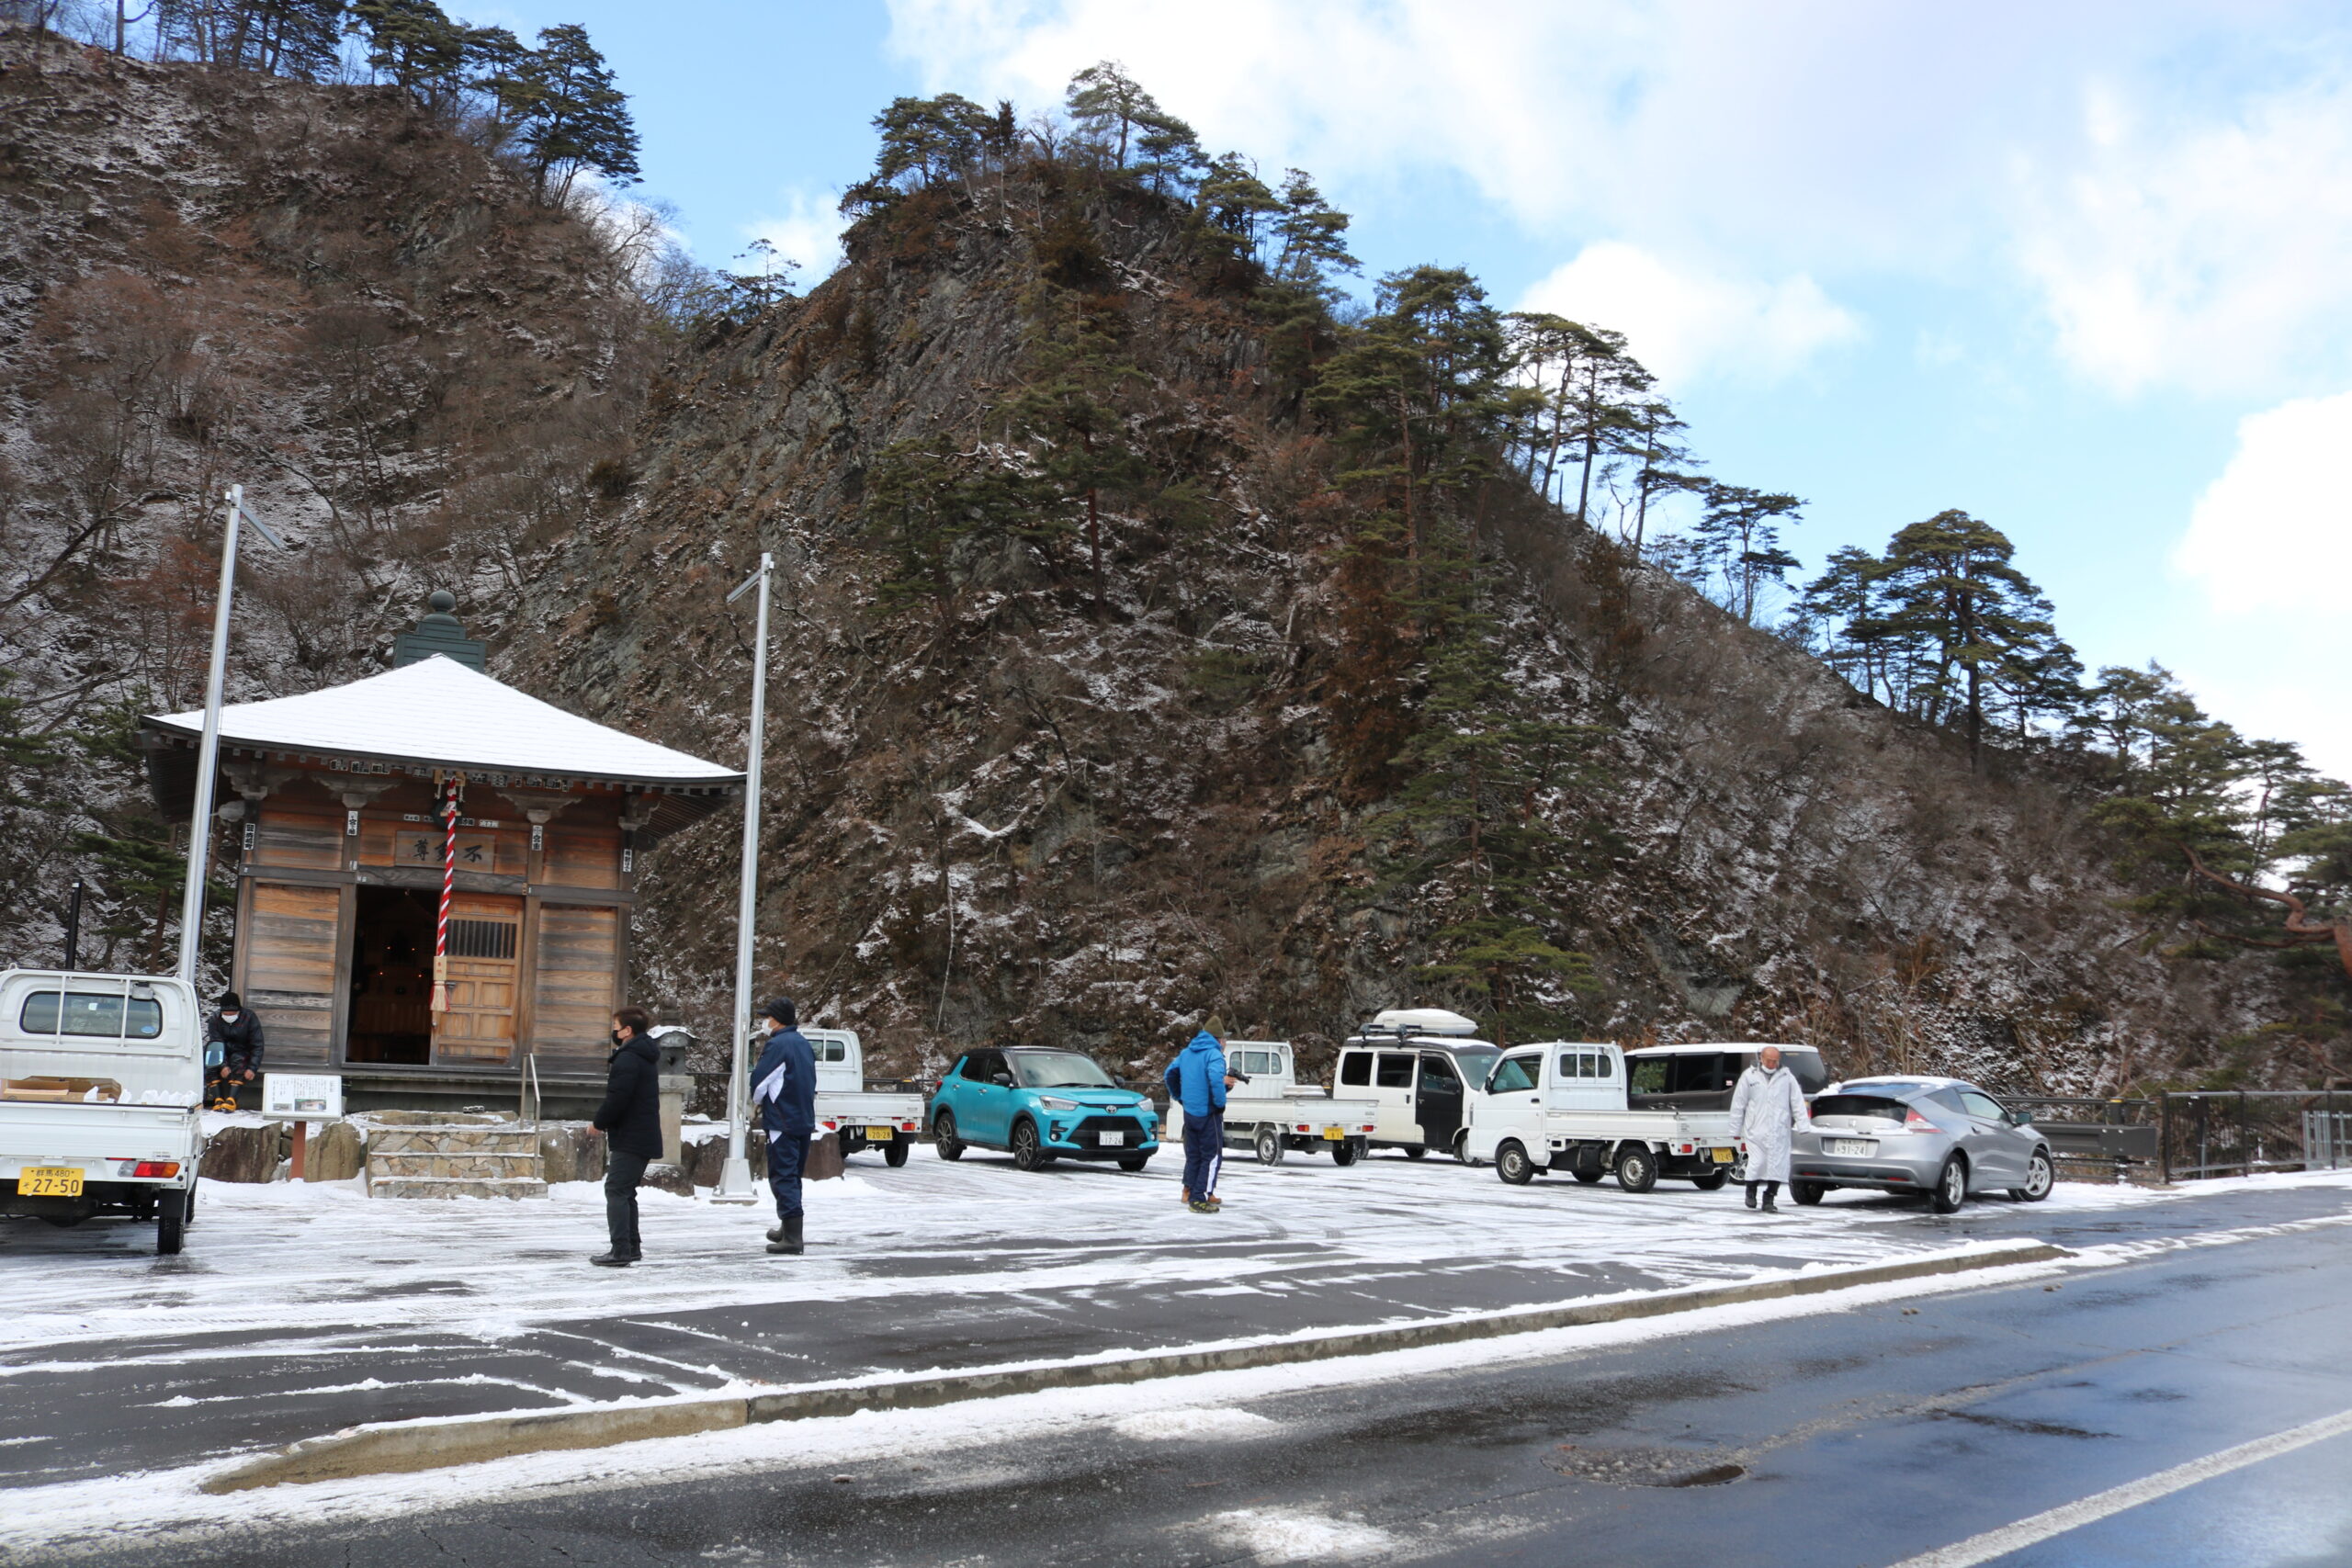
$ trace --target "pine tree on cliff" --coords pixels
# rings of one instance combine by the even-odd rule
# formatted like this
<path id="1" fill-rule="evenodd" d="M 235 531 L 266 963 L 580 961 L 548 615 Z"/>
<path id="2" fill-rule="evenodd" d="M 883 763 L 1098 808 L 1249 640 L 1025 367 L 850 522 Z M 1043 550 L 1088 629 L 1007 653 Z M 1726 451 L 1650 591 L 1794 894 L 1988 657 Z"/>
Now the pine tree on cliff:
<path id="1" fill-rule="evenodd" d="M 625 96 L 614 84 L 614 76 L 581 26 L 566 24 L 540 31 L 537 49 L 526 57 L 513 79 L 505 105 L 514 118 L 516 140 L 540 200 L 561 205 L 580 172 L 589 169 L 616 184 L 633 184 L 639 176 L 639 140 Z"/>
<path id="2" fill-rule="evenodd" d="M 2053 636 L 2041 593 L 2013 564 L 2014 547 L 2000 531 L 1956 509 L 1900 530 L 1884 558 L 1882 581 L 1890 607 L 1882 620 L 1857 630 L 1859 635 L 1917 638 L 1931 655 L 1934 663 L 1915 694 L 1930 722 L 1960 722 L 1967 740 L 1972 769 L 1981 769 L 1987 677 L 1996 664 Z"/>

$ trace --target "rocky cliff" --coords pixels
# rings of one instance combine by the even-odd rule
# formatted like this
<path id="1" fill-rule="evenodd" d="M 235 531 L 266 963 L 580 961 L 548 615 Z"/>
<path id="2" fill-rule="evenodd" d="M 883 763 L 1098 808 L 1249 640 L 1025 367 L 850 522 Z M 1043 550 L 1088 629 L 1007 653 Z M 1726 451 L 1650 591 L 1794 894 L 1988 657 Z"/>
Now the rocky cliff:
<path id="1" fill-rule="evenodd" d="M 301 545 L 297 559 L 253 563 L 232 696 L 294 692 L 368 672 L 429 586 L 453 586 L 503 677 L 597 718 L 730 763 L 743 755 L 750 610 L 721 600 L 765 550 L 777 559 L 761 908 L 761 986 L 865 1032 L 880 1064 L 912 1071 L 980 1039 L 1072 1043 L 1118 1065 L 1149 1063 L 1212 1010 L 1236 1033 L 1300 1039 L 1310 1062 L 1373 1007 L 1480 999 L 1456 966 L 1433 963 L 1440 886 L 1411 875 L 1410 770 L 1364 768 L 1349 692 L 1364 637 L 1347 467 L 1246 266 L 1148 191 L 1075 181 L 1045 162 L 984 188 L 943 188 L 861 224 L 848 265 L 806 297 L 669 340 L 628 292 L 626 246 L 582 215 L 536 207 L 494 159 L 386 89 L 318 86 L 28 46 L 0 34 L 0 509 L 6 789 L 0 956 L 48 962 L 69 876 L 96 886 L 90 957 L 151 963 L 166 949 L 170 845 L 119 744 L 124 713 L 187 702 L 198 680 L 220 487 L 240 479 Z M 2264 962 L 2171 959 L 2135 916 L 2066 777 L 2007 760 L 1979 779 L 1950 738 L 1869 704 L 1804 653 L 1742 625 L 1502 479 L 1462 506 L 1482 640 L 1520 708 L 1576 735 L 1576 765 L 1528 792 L 1520 819 L 1557 849 L 1537 888 L 1545 951 L 1584 955 L 1517 998 L 1548 1029 L 1628 1040 L 1776 1036 L 1818 1042 L 1839 1066 L 1943 1066 L 2017 1088 L 2100 1091 L 2222 1061 L 2265 1073 L 2257 1032 L 2288 1004 Z M 922 450 L 985 479 L 1057 459 L 1003 445 L 1003 409 L 1052 395 L 1077 333 L 1116 379 L 1117 442 L 1135 469 L 1091 516 L 998 512 L 918 560 L 877 527 Z M 721 817 L 663 846 L 645 880 L 637 943 L 646 998 L 723 1037 L 732 955 L 736 823 Z M 1428 731 L 1427 690 L 1408 671 L 1391 706 Z"/>
<path id="2" fill-rule="evenodd" d="M 1117 1062 L 1146 1062 L 1212 1011 L 1236 1032 L 1330 1045 L 1374 1007 L 1464 999 L 1429 968 L 1430 920 L 1411 886 L 1382 874 L 1373 840 L 1386 801 L 1349 788 L 1331 735 L 1347 558 L 1329 442 L 1273 367 L 1265 327 L 1219 257 L 1142 195 L 1053 193 L 1025 214 L 967 197 L 863 225 L 851 264 L 820 288 L 682 357 L 653 393 L 628 505 L 573 535 L 514 632 L 514 668 L 596 716 L 732 761 L 742 755 L 750 616 L 720 600 L 765 549 L 779 561 L 760 945 L 763 973 L 912 1068 L 984 1039 L 1074 1043 Z M 1626 1040 L 1772 1037 L 1819 1041 L 1843 1065 L 1935 1066 L 2018 1087 L 2107 1090 L 2211 1051 L 2278 1004 L 2262 968 L 2174 963 L 2154 953 L 2064 781 L 2011 768 L 1978 780 L 1951 739 L 1870 704 L 1803 651 L 1746 626 L 1506 481 L 1480 497 L 1475 539 L 1510 680 L 1593 738 L 1577 784 L 1546 794 L 1541 809 L 1589 851 L 1558 888 L 1548 936 L 1591 956 L 1595 986 L 1546 992 L 1555 1027 Z M 1187 490 L 1105 517 L 1102 610 L 1082 553 L 1012 536 L 958 547 L 952 600 L 914 609 L 891 594 L 892 560 L 874 545 L 867 480 L 898 444 L 945 431 L 975 452 L 988 445 L 990 412 L 1035 381 L 1054 321 L 1082 310 L 1139 375 L 1125 433 L 1163 480 Z M 717 826 L 665 852 L 640 931 L 649 987 L 713 1022 L 732 937 L 733 841 Z M 1069 285 L 1052 276 L 1073 221 L 1101 255 L 1099 276 Z"/>

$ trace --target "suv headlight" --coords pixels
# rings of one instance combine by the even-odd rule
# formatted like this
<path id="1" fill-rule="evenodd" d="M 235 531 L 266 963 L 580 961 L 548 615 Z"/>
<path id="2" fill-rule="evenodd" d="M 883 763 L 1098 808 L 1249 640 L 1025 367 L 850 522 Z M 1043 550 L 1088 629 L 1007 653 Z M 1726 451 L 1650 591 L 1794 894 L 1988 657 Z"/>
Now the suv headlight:
<path id="1" fill-rule="evenodd" d="M 1080 1108 L 1077 1101 L 1053 1097 L 1041 1097 L 1038 1103 L 1044 1108 L 1054 1111 L 1073 1111 Z"/>

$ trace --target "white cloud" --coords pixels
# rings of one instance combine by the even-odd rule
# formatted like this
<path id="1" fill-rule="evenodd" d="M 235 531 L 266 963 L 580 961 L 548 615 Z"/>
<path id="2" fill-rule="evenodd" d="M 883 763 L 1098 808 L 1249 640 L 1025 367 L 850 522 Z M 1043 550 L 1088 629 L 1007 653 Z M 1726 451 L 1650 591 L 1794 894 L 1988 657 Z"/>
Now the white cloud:
<path id="1" fill-rule="evenodd" d="M 2171 564 L 2204 592 L 2211 621 L 2178 670 L 2209 707 L 2251 733 L 2292 736 L 2318 765 L 2338 776 L 2352 777 L 2352 709 L 2341 693 L 2346 584 L 2352 581 L 2352 496 L 2342 481 L 2343 455 L 2352 451 L 2352 392 L 2288 402 L 2241 420 L 2236 450 L 2221 474 L 2199 498 Z"/>
<path id="2" fill-rule="evenodd" d="M 1636 246 L 1614 241 L 1592 243 L 1529 290 L 1523 306 L 1624 333 L 1632 353 L 1674 390 L 1710 375 L 1763 382 L 1784 379 L 1827 348 L 1859 339 L 1861 324 L 1801 273 L 1772 283 L 1723 276 L 1702 269 L 1677 266 Z"/>
<path id="3" fill-rule="evenodd" d="M 2271 391 L 2312 375 L 2338 384 L 2352 363 L 2352 73 L 2232 104 L 2170 105 L 2104 82 L 2083 93 L 2081 145 L 2020 163 L 2019 257 L 2027 274 L 2040 288 L 2063 355 L 2077 369 L 2120 392 L 2163 384 L 2211 392 Z"/>
<path id="4" fill-rule="evenodd" d="M 801 290 L 816 285 L 839 266 L 842 258 L 841 233 L 845 225 L 837 209 L 836 198 L 795 188 L 782 192 L 785 209 L 780 215 L 763 219 L 747 227 L 746 240 L 764 240 L 775 247 L 778 259 L 795 264 L 799 268 L 795 286 Z"/>
<path id="5" fill-rule="evenodd" d="M 2344 465 L 2352 449 L 2352 391 L 2330 397 L 2297 400 L 2246 417 L 2239 423 L 2237 448 L 2222 473 L 2197 501 L 2188 528 L 2174 554 L 2174 567 L 2200 584 L 2216 608 L 2229 615 L 2320 615 L 2340 632 L 2347 584 L 2352 584 L 2352 493 L 2345 484 Z"/>

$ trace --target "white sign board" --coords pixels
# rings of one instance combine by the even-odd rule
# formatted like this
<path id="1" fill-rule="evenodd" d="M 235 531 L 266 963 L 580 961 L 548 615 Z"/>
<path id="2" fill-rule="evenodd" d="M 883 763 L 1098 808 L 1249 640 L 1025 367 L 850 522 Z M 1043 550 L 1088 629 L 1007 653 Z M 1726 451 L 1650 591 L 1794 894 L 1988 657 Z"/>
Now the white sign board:
<path id="1" fill-rule="evenodd" d="M 266 1072 L 262 1075 L 264 1116 L 275 1119 L 301 1121 L 339 1119 L 343 1113 L 341 1077 L 331 1075 L 297 1075 Z"/>

